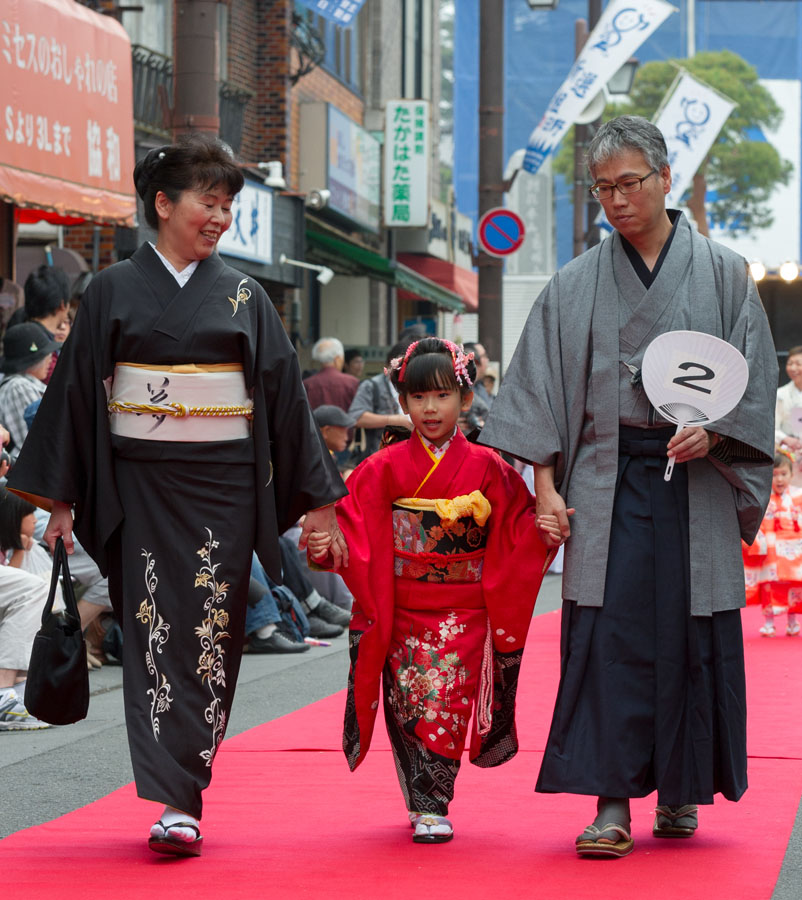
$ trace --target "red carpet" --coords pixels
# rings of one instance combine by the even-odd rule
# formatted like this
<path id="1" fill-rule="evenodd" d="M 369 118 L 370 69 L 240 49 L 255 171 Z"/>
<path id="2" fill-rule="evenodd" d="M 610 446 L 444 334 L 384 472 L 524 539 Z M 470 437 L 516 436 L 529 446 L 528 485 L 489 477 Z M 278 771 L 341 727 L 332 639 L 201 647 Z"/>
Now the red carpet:
<path id="1" fill-rule="evenodd" d="M 568 795 L 535 795 L 533 790 L 556 686 L 558 659 L 558 614 L 547 614 L 533 621 L 519 701 L 522 752 L 508 765 L 491 771 L 464 764 L 451 812 L 457 835 L 451 844 L 431 847 L 412 844 L 383 729 L 378 729 L 373 751 L 357 773 L 350 774 L 338 745 L 343 693 L 226 741 L 218 757 L 213 784 L 206 794 L 204 856 L 199 860 L 173 860 L 148 852 L 144 838 L 158 808 L 137 799 L 131 785 L 56 821 L 12 835 L 0 843 L 3 900 L 42 898 L 101 900 L 187 895 L 232 898 L 407 898 L 432 894 L 474 898 L 518 894 L 522 897 L 637 900 L 662 894 L 690 900 L 758 900 L 771 897 L 802 791 L 802 720 L 789 712 L 797 707 L 802 638 L 758 638 L 759 610 L 744 611 L 750 708 L 750 789 L 738 805 L 721 801 L 701 810 L 701 829 L 692 841 L 659 841 L 650 836 L 654 797 L 633 802 L 634 855 L 619 861 L 579 860 L 573 852 L 573 838 L 592 817 L 592 800 Z"/>

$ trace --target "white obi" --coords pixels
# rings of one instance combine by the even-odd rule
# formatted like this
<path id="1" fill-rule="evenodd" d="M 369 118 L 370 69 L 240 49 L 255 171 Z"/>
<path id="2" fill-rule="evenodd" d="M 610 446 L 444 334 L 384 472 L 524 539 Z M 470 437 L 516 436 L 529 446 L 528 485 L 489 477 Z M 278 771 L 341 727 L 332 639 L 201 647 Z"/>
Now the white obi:
<path id="1" fill-rule="evenodd" d="M 116 365 L 109 393 L 108 405 L 111 434 L 144 440 L 192 442 L 229 441 L 250 437 L 253 404 L 246 386 L 243 372 L 231 366 L 220 367 L 224 371 L 216 371 L 213 365 L 206 370 L 192 366 L 160 367 L 120 363 Z"/>

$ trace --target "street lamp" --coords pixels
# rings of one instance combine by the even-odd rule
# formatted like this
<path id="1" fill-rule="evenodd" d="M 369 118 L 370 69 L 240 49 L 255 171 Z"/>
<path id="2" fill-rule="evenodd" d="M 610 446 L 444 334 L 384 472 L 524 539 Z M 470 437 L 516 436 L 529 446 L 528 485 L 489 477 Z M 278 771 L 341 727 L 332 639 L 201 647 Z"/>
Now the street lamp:
<path id="1" fill-rule="evenodd" d="M 608 81 L 606 85 L 607 93 L 611 95 L 629 95 L 633 84 L 636 71 L 639 65 L 639 61 L 635 58 L 630 58 L 621 67 Z"/>

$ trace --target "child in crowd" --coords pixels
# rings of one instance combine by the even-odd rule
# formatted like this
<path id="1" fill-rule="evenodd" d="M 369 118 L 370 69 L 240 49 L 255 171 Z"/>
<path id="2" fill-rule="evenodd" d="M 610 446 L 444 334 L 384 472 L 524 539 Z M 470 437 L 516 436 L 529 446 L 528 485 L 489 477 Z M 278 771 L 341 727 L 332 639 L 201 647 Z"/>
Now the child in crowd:
<path id="1" fill-rule="evenodd" d="M 337 503 L 338 520 L 348 542 L 350 562 L 341 573 L 356 599 L 350 627 L 351 660 L 343 746 L 352 771 L 362 762 L 369 747 L 382 683 L 386 724 L 415 842 L 440 843 L 452 839 L 453 829 L 447 815 L 464 747 L 470 736 L 470 761 L 485 768 L 507 762 L 517 751 L 514 710 L 518 673 L 534 602 L 548 562 L 538 528 L 560 535 L 555 516 L 537 520 L 532 496 L 517 473 L 492 450 L 468 442 L 457 427 L 460 414 L 470 408 L 475 368 L 471 355 L 449 341 L 429 337 L 412 344 L 403 356 L 392 360 L 387 372 L 415 429 L 409 438 L 384 447 L 359 465 L 348 481 L 349 495 Z M 327 536 L 312 533 L 308 550 L 314 562 L 326 561 Z M 473 731 L 469 737 L 468 725 L 474 705 Z"/>
<path id="2" fill-rule="evenodd" d="M 761 604 L 765 621 L 760 630 L 761 635 L 771 637 L 776 634 L 774 616 L 787 613 L 786 634 L 793 637 L 800 633 L 800 624 L 795 616 L 802 611 L 802 489 L 791 486 L 794 469 L 794 459 L 788 450 L 778 450 L 775 456 L 771 498 L 759 532 L 751 546 L 744 545 L 744 557 L 747 604 Z"/>

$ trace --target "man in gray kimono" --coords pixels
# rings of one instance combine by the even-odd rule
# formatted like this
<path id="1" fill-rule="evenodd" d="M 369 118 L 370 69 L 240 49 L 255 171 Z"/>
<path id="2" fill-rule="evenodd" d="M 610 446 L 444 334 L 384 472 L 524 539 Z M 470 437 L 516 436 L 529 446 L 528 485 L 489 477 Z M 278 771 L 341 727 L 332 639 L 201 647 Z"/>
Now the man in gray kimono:
<path id="1" fill-rule="evenodd" d="M 622 116 L 600 127 L 587 152 L 593 193 L 616 230 L 611 237 L 559 270 L 535 303 L 480 440 L 534 463 L 538 512 L 558 515 L 565 543 L 560 685 L 537 791 L 597 795 L 597 817 L 575 841 L 580 856 L 623 856 L 632 851 L 629 799 L 657 791 L 656 837 L 691 837 L 698 824 L 697 804 L 711 804 L 716 793 L 737 801 L 746 788 L 745 693 L 740 608 L 745 602 L 740 540 L 753 541 L 769 498 L 773 455 L 773 404 L 777 381 L 777 361 L 765 314 L 743 258 L 699 235 L 680 212 L 664 208 L 672 180 L 665 143 L 658 129 L 641 117 Z M 639 378 L 644 352 L 656 335 L 675 330 L 701 331 L 727 340 L 747 358 L 750 380 L 739 406 L 708 429 L 687 426 L 678 433 L 650 406 Z M 663 479 L 667 455 L 677 462 L 671 481 Z"/>

